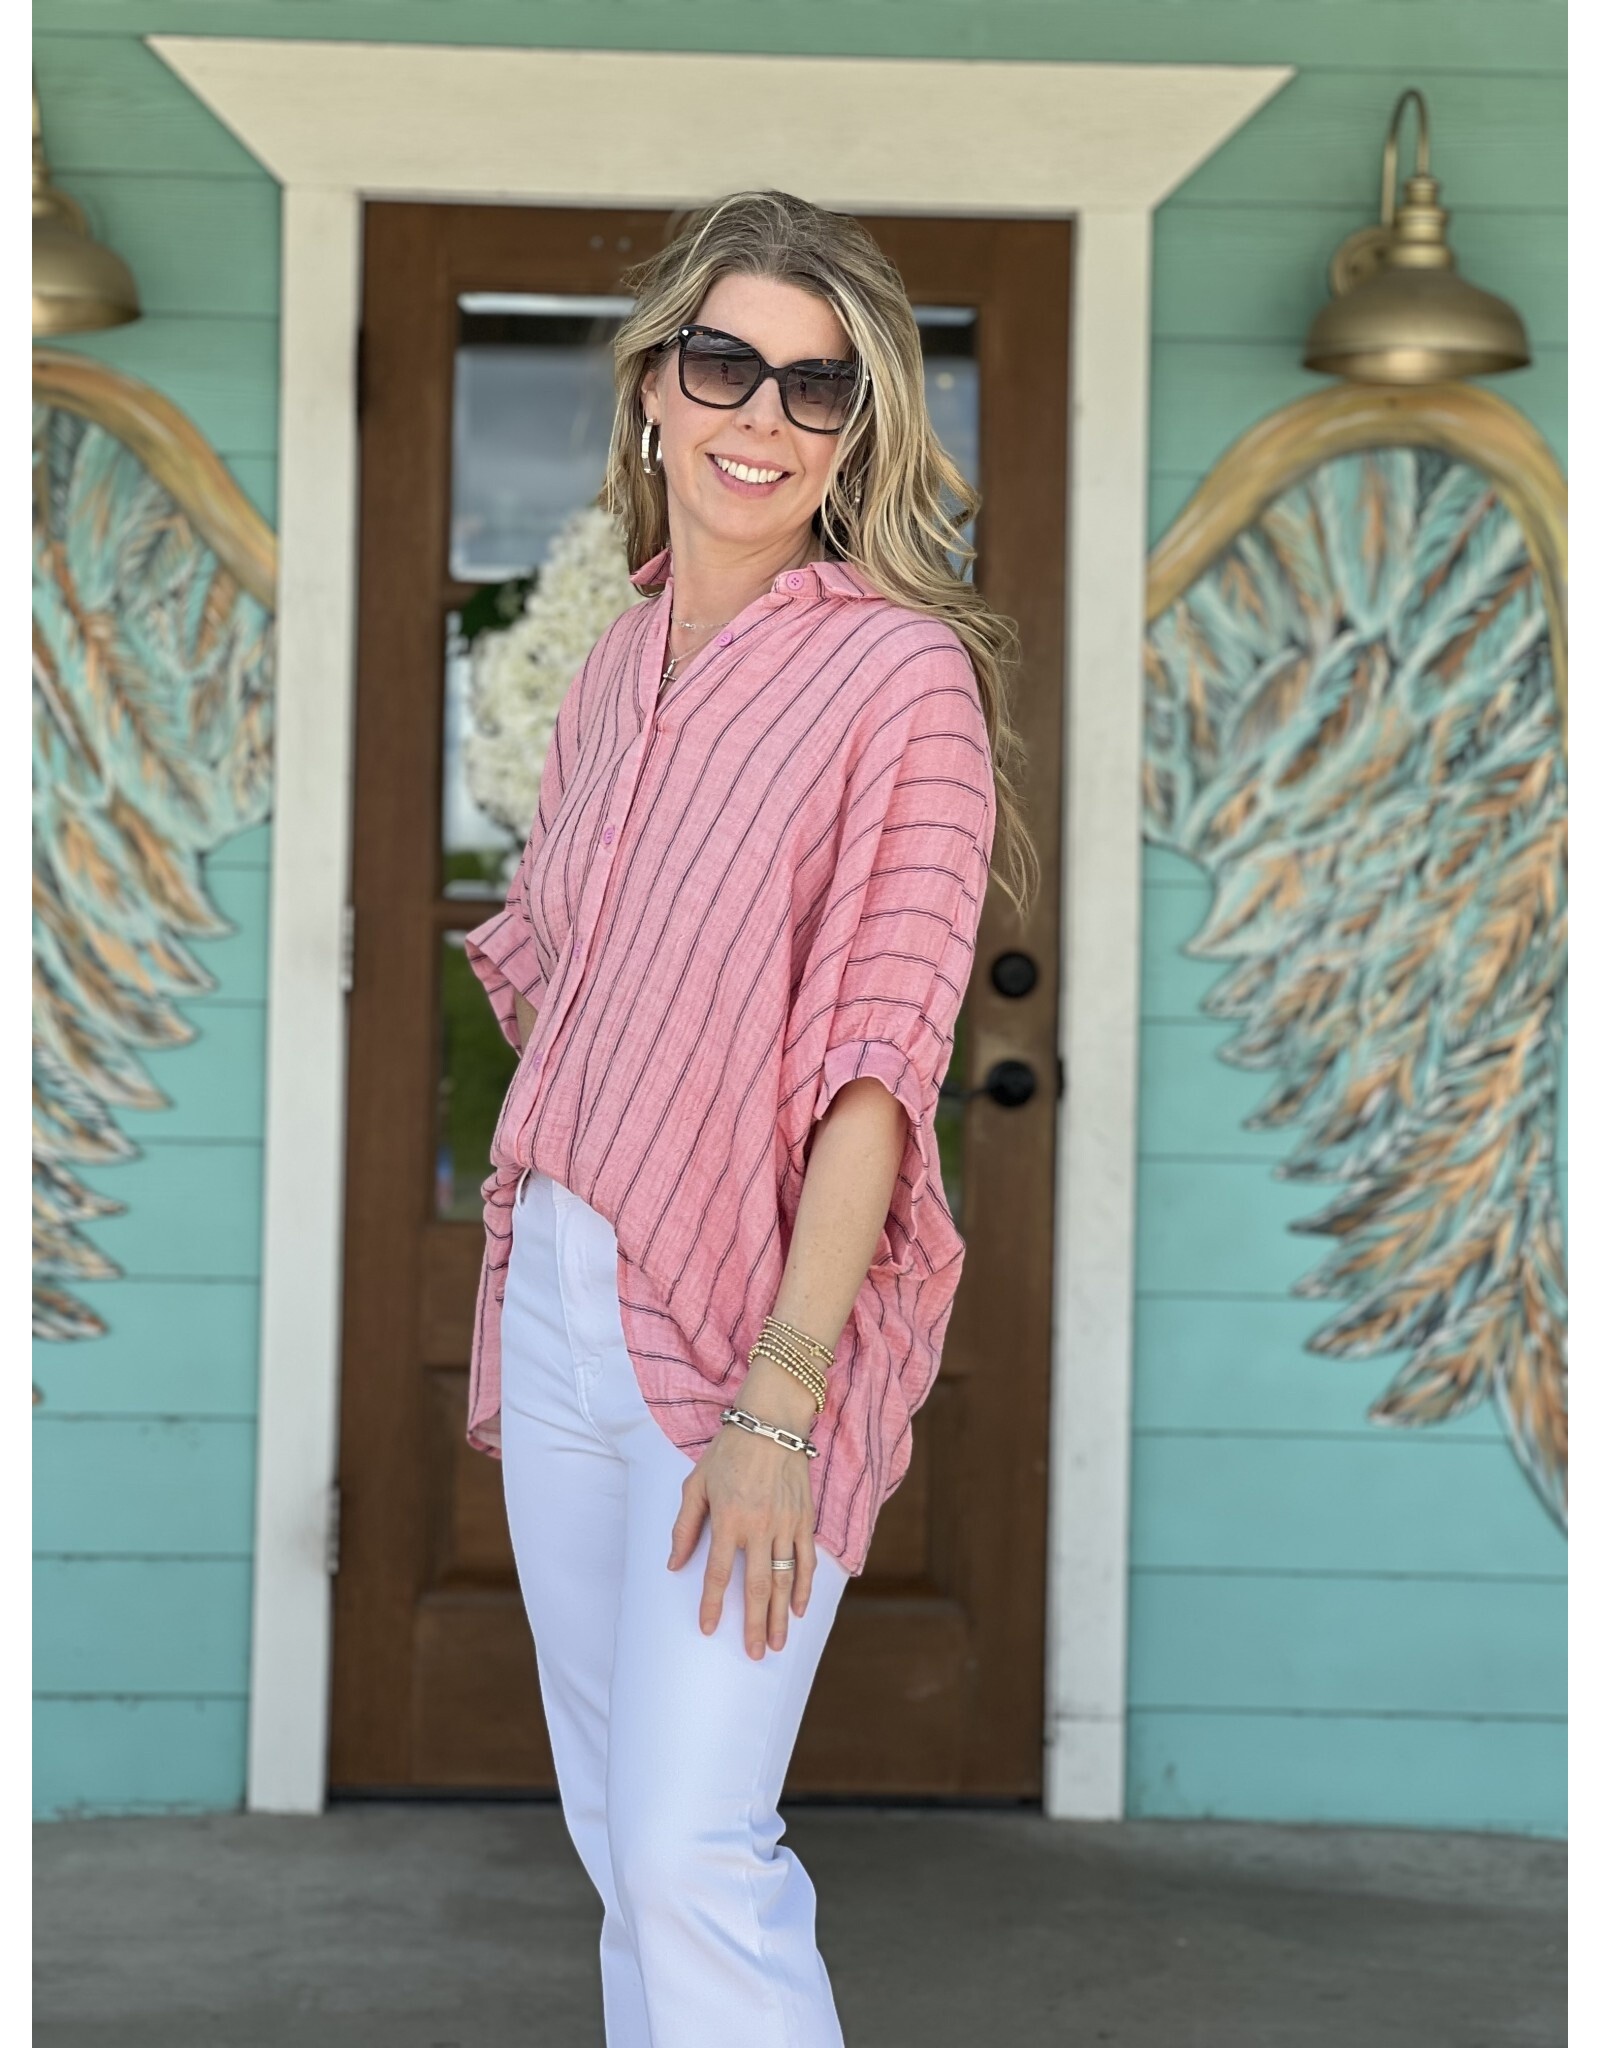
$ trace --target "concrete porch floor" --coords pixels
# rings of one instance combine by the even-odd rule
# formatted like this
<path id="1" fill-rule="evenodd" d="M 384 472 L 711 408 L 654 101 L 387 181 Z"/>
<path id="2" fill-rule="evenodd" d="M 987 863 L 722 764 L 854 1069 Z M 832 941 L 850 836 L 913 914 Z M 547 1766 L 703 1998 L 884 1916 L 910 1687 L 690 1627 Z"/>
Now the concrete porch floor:
<path id="1" fill-rule="evenodd" d="M 1554 2048 L 1565 2040 L 1565 1847 L 1501 1837 L 1151 1822 L 1102 1827 L 1046 1822 L 1033 1812 L 795 1807 L 786 1836 L 817 1882 L 821 1941 L 850 2048 L 1409 2048 Z M 45 2048 L 600 2048 L 596 1904 L 553 1805 L 346 1806 L 312 1820 L 236 1816 L 75 1821 L 35 1829 L 36 2045 Z"/>

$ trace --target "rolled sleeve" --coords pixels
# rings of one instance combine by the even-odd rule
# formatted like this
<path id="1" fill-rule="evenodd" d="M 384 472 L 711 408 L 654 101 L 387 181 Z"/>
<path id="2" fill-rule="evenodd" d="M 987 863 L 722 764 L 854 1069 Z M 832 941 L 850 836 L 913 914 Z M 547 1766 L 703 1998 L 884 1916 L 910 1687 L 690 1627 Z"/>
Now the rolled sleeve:
<path id="1" fill-rule="evenodd" d="M 931 1178 L 939 1174 L 935 1115 L 954 1046 L 955 1023 L 969 982 L 992 849 L 995 797 L 987 736 L 972 670 L 964 654 L 953 650 L 938 663 L 927 690 L 870 751 L 855 782 L 829 915 L 841 959 L 835 1003 L 828 1024 L 813 1122 L 826 1113 L 839 1089 L 856 1078 L 875 1078 L 901 1104 L 907 1119 L 905 1146 L 873 1268 L 899 1274 L 912 1271 L 919 1234 L 919 1214 Z"/>
<path id="2" fill-rule="evenodd" d="M 546 983 L 536 939 L 526 905 L 526 852 L 512 883 L 505 909 L 465 935 L 463 945 L 469 964 L 483 986 L 500 1029 L 514 1051 L 522 1050 L 515 1000 L 518 993 L 535 1010 L 542 1004 Z"/>

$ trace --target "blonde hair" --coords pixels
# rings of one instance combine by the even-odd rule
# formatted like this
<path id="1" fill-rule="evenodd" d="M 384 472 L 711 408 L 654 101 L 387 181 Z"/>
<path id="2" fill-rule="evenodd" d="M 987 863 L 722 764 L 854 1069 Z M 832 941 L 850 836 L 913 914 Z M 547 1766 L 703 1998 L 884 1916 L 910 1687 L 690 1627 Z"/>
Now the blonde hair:
<path id="1" fill-rule="evenodd" d="M 691 214 L 660 252 L 625 272 L 623 283 L 637 301 L 614 341 L 617 402 L 603 501 L 623 525 L 630 567 L 635 570 L 669 543 L 665 477 L 645 473 L 640 446 L 644 417 L 640 388 L 658 347 L 695 316 L 712 286 L 727 274 L 765 277 L 798 286 L 831 305 L 869 377 L 839 438 L 839 456 L 813 524 L 827 551 L 855 567 L 886 599 L 943 620 L 960 637 L 974 668 L 990 743 L 997 804 L 992 876 L 1024 915 L 1037 890 L 1039 863 L 1023 819 L 1017 783 L 1022 747 L 1009 713 L 1009 689 L 1017 658 L 1017 629 L 950 567 L 975 555 L 960 533 L 980 502 L 933 433 L 926 405 L 920 340 L 913 311 L 899 272 L 858 222 L 777 190 L 738 192 Z"/>

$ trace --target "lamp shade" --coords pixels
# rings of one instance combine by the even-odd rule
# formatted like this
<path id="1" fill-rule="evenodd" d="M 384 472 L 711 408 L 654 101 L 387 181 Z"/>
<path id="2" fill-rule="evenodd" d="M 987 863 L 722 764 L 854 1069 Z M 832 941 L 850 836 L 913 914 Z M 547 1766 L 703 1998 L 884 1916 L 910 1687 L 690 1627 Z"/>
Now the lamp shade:
<path id="1" fill-rule="evenodd" d="M 1445 232 L 1448 215 L 1439 203 L 1440 186 L 1428 173 L 1426 111 L 1419 94 L 1409 90 L 1397 104 L 1384 150 L 1383 222 L 1348 238 L 1329 267 L 1333 296 L 1316 317 L 1308 334 L 1303 360 L 1308 368 L 1367 383 L 1414 385 L 1507 371 L 1530 363 L 1531 353 L 1522 321 L 1511 304 L 1467 282 L 1458 274 Z M 1395 161 L 1399 125 L 1408 99 L 1416 102 L 1419 114 L 1418 162 L 1397 210 L 1394 203 Z"/>
<path id="2" fill-rule="evenodd" d="M 36 338 L 111 328 L 140 318 L 141 309 L 136 285 L 129 267 L 112 250 L 90 238 L 81 206 L 50 184 L 42 146 L 38 102 L 35 95 L 33 121 L 32 333 Z"/>
<path id="3" fill-rule="evenodd" d="M 104 329 L 138 319 L 141 311 L 136 284 L 126 264 L 114 252 L 90 238 L 81 224 L 62 212 L 33 219 L 32 331 L 35 338 Z"/>

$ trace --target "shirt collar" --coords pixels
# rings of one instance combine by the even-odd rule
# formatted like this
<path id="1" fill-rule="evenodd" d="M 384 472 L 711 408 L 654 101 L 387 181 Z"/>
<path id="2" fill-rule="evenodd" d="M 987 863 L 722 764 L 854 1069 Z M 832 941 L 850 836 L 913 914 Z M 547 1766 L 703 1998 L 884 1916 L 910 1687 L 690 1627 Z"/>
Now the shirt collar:
<path id="1" fill-rule="evenodd" d="M 780 595 L 796 594 L 803 589 L 810 589 L 831 596 L 856 599 L 873 597 L 878 595 L 861 571 L 851 564 L 831 559 L 825 559 L 780 574 L 771 582 L 771 592 Z M 671 546 L 661 550 L 632 573 L 629 580 L 640 589 L 663 586 L 671 576 Z"/>

